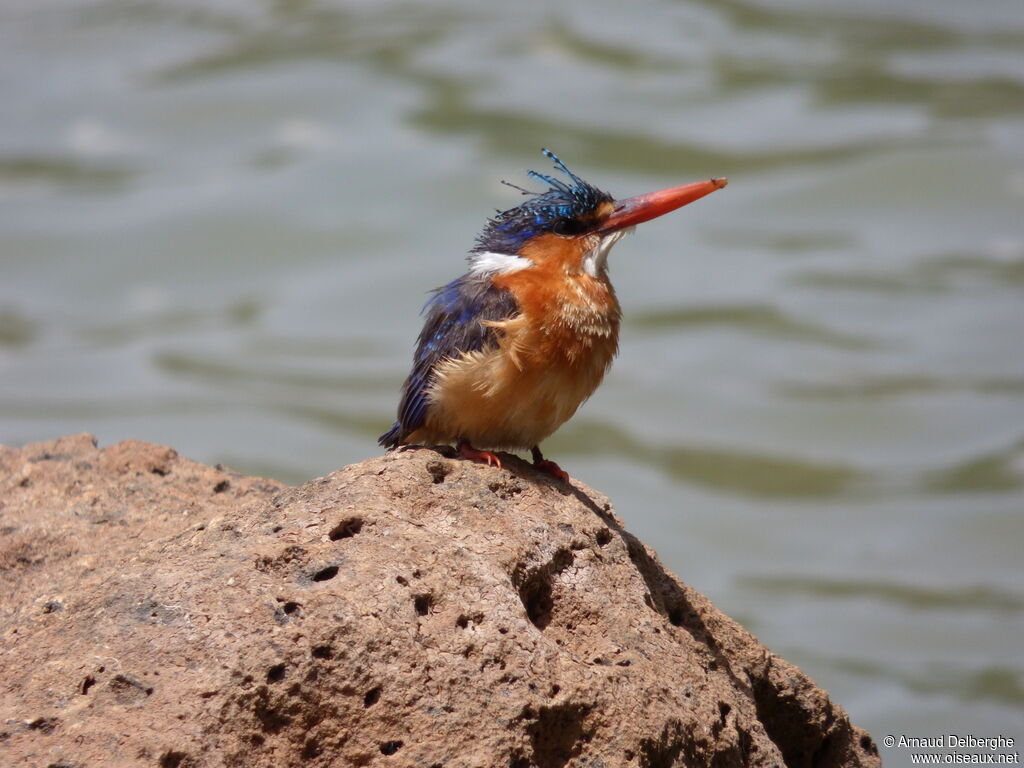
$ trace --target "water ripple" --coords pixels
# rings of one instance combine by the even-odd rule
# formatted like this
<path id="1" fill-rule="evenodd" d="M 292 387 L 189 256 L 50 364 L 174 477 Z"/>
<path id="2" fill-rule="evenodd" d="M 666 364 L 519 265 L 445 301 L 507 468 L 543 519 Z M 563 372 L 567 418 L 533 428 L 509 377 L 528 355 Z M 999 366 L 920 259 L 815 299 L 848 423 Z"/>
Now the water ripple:
<path id="1" fill-rule="evenodd" d="M 333 393 L 375 393 L 394 387 L 394 380 L 384 375 L 340 373 L 318 373 L 308 368 L 279 370 L 258 362 L 245 364 L 188 353 L 174 352 L 160 352 L 155 355 L 154 362 L 158 368 L 170 374 L 194 377 L 216 384 L 285 391 L 289 389 L 316 390 Z M 280 397 L 281 401 L 287 401 L 287 397 Z"/>
<path id="2" fill-rule="evenodd" d="M 804 659 L 813 659 L 822 666 L 826 665 L 856 677 L 876 680 L 881 684 L 895 683 L 914 694 L 936 696 L 951 696 L 963 703 L 987 702 L 1005 705 L 1019 709 L 1024 708 L 1024 686 L 1021 682 L 1022 671 L 1012 666 L 997 665 L 969 668 L 946 661 L 926 663 L 912 667 L 906 664 L 889 664 L 873 659 L 828 656 L 814 651 L 797 651 Z"/>
<path id="3" fill-rule="evenodd" d="M 763 576 L 740 576 L 737 582 L 745 588 L 776 593 L 797 594 L 830 600 L 839 599 L 868 599 L 882 601 L 903 609 L 920 610 L 957 610 L 990 611 L 1013 614 L 1024 613 L 1024 596 L 989 586 L 962 586 L 938 588 L 887 581 L 848 578 L 832 580 L 816 576 Z"/>
<path id="4" fill-rule="evenodd" d="M 1004 450 L 994 452 L 958 463 L 945 469 L 927 474 L 922 482 L 927 491 L 945 493 L 1006 492 L 1024 488 L 1024 439 Z"/>
<path id="5" fill-rule="evenodd" d="M 13 308 L 0 308 L 0 347 L 23 347 L 32 343 L 39 334 L 39 324 L 32 318 Z"/>
<path id="6" fill-rule="evenodd" d="M 567 450 L 586 455 L 606 454 L 625 457 L 642 465 L 658 468 L 674 479 L 689 482 L 718 491 L 762 498 L 821 498 L 836 497 L 859 485 L 864 478 L 860 471 L 844 464 L 816 462 L 806 459 L 758 453 L 745 450 L 701 446 L 657 445 L 635 439 L 627 433 L 611 425 L 592 422 L 570 422 L 557 439 Z"/>
<path id="7" fill-rule="evenodd" d="M 884 269 L 804 270 L 794 278 L 794 283 L 808 288 L 839 291 L 853 291 L 877 294 L 932 294 L 949 292 L 969 278 L 985 280 L 990 283 L 1010 286 L 1024 284 L 1024 257 L 1014 255 L 999 257 L 981 253 L 952 253 L 928 257 L 902 269 Z"/>
<path id="8" fill-rule="evenodd" d="M 770 305 L 746 304 L 737 304 L 650 310 L 630 313 L 626 322 L 641 329 L 653 331 L 702 329 L 710 327 L 722 326 L 751 335 L 768 336 L 790 341 L 821 344 L 842 349 L 865 349 L 878 344 L 873 339 L 830 329 L 821 324 L 795 318 Z"/>
<path id="9" fill-rule="evenodd" d="M 871 377 L 847 380 L 840 383 L 786 382 L 775 385 L 775 389 L 784 396 L 799 400 L 842 400 L 879 399 L 965 392 L 982 395 L 1024 396 L 1024 379 L 1004 377 L 949 379 L 920 374 Z"/>
<path id="10" fill-rule="evenodd" d="M 10 190 L 42 188 L 69 188 L 80 191 L 101 192 L 118 191 L 137 176 L 137 172 L 124 166 L 86 162 L 70 157 L 51 155 L 21 155 L 17 156 L 0 157 L 0 193 Z"/>

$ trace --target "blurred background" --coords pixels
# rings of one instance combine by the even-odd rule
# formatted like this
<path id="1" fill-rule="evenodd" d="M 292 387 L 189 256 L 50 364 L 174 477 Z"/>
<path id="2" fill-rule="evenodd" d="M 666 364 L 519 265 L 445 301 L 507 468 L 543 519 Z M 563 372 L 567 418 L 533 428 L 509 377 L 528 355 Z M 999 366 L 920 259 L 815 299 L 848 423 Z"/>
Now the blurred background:
<path id="1" fill-rule="evenodd" d="M 428 289 L 454 278 L 486 217 L 521 200 L 500 178 L 523 184 L 526 168 L 549 169 L 540 147 L 553 148 L 579 175 L 621 197 L 723 174 L 729 189 L 641 228 L 612 252 L 612 274 L 625 311 L 621 356 L 602 388 L 544 448 L 574 476 L 608 493 L 632 530 L 654 546 L 670 568 L 815 678 L 872 734 L 1024 736 L 1024 15 L 1020 0 L 662 0 L 502 4 L 318 0 L 7 0 L 0 8 L 0 440 L 10 446 L 90 430 L 106 445 L 129 437 L 169 444 L 191 458 L 297 483 L 379 453 L 374 440 L 392 421 Z M 908 764 L 906 750 L 880 748 L 888 765 Z"/>

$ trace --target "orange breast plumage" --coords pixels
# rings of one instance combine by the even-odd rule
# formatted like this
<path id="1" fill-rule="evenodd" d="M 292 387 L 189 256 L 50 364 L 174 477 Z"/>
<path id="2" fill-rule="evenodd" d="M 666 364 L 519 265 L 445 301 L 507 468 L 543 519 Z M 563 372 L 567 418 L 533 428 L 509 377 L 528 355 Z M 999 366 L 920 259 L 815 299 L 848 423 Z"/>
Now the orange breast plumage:
<path id="1" fill-rule="evenodd" d="M 614 292 L 605 275 L 595 277 L 582 272 L 570 274 L 557 265 L 547 265 L 500 276 L 494 282 L 513 294 L 520 311 L 508 320 L 487 322 L 496 332 L 493 346 L 445 360 L 438 365 L 428 395 L 429 409 L 423 427 L 409 437 L 410 442 L 444 443 L 465 439 L 478 446 L 508 449 L 533 448 L 560 427 L 599 386 L 616 353 L 621 313 Z"/>

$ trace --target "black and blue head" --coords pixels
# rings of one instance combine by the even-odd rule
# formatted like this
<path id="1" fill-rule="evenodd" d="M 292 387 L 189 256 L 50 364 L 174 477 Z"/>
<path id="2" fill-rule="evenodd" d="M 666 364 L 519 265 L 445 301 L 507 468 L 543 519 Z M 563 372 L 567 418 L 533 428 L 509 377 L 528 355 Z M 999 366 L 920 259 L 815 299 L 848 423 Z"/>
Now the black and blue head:
<path id="1" fill-rule="evenodd" d="M 567 180 L 534 171 L 527 171 L 530 177 L 549 186 L 544 192 L 531 192 L 508 182 L 502 182 L 530 196 L 529 200 L 516 207 L 500 212 L 490 220 L 478 237 L 473 253 L 516 254 L 525 243 L 538 235 L 550 233 L 566 236 L 582 234 L 597 224 L 602 213 L 607 215 L 608 203 L 614 202 L 612 196 L 585 181 L 575 174 L 551 151 L 543 148 L 542 153 L 552 161 L 556 169 L 566 176 Z"/>

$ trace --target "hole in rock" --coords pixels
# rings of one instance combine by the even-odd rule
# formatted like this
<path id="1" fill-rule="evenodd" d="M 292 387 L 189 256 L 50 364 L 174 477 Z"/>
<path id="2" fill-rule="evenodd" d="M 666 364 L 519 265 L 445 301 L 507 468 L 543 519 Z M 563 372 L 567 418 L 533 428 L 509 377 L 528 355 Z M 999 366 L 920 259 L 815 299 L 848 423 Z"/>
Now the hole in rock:
<path id="1" fill-rule="evenodd" d="M 339 566 L 335 565 L 331 565 L 323 568 L 313 574 L 311 579 L 315 582 L 323 582 L 334 578 L 339 573 Z"/>
<path id="2" fill-rule="evenodd" d="M 585 721 L 590 710 L 586 704 L 566 704 L 540 707 L 536 714 L 529 718 L 534 721 L 527 726 L 526 730 L 530 737 L 533 754 L 531 764 L 540 768 L 561 768 L 575 757 L 579 757 L 583 749 L 583 745 L 590 741 L 593 734 L 593 727 L 588 727 Z"/>
<path id="3" fill-rule="evenodd" d="M 414 599 L 414 604 L 417 614 L 422 616 L 427 615 L 433 603 L 433 597 L 429 594 L 422 594 L 416 596 Z"/>
<path id="4" fill-rule="evenodd" d="M 266 679 L 268 683 L 276 683 L 280 682 L 285 678 L 286 670 L 286 665 L 283 663 L 272 666 L 268 669 L 266 675 Z"/>
<path id="5" fill-rule="evenodd" d="M 527 571 L 521 565 L 513 575 L 513 583 L 517 586 L 519 594 L 530 620 L 537 628 L 543 630 L 550 624 L 554 605 L 553 592 L 553 583 L 555 576 L 561 573 L 574 562 L 573 552 L 567 549 L 560 549 L 554 555 L 551 560 L 542 567 Z"/>
<path id="6" fill-rule="evenodd" d="M 188 757 L 186 753 L 178 751 L 169 750 L 160 755 L 158 762 L 159 768 L 182 768 Z"/>
<path id="7" fill-rule="evenodd" d="M 434 484 L 441 484 L 451 472 L 453 468 L 449 463 L 439 460 L 428 461 L 426 469 L 430 475 Z"/>
<path id="8" fill-rule="evenodd" d="M 315 758 L 321 754 L 323 750 L 316 739 L 312 738 L 308 738 L 305 743 L 301 752 L 301 758 L 304 760 L 310 760 Z"/>
<path id="9" fill-rule="evenodd" d="M 402 741 L 398 740 L 391 740 L 380 745 L 380 751 L 382 754 L 390 756 L 398 752 L 402 747 L 404 745 Z"/>
<path id="10" fill-rule="evenodd" d="M 482 624 L 484 620 L 484 616 L 481 612 L 477 612 L 470 615 L 464 614 L 460 614 L 456 622 L 457 626 L 462 629 L 468 628 L 469 624 L 472 623 L 478 625 Z"/>
<path id="11" fill-rule="evenodd" d="M 27 723 L 28 729 L 41 731 L 44 733 L 50 733 L 55 729 L 60 721 L 57 717 L 39 717 Z"/>
<path id="12" fill-rule="evenodd" d="M 549 579 L 543 574 L 537 574 L 525 582 L 520 588 L 519 593 L 529 619 L 537 628 L 543 630 L 550 624 L 553 606 L 552 586 Z"/>
<path id="13" fill-rule="evenodd" d="M 363 520 L 359 517 L 352 517 L 338 523 L 328 534 L 331 541 L 337 541 L 341 539 L 352 537 L 360 532 L 363 526 Z"/>
<path id="14" fill-rule="evenodd" d="M 674 737 L 663 731 L 659 739 L 645 738 L 640 744 L 640 765 L 646 768 L 671 768 L 682 763 L 679 759 L 684 747 L 684 741 L 678 737 Z"/>
<path id="15" fill-rule="evenodd" d="M 381 694 L 382 687 L 378 686 L 368 690 L 364 696 L 364 707 L 369 708 L 379 701 Z"/>
<path id="16" fill-rule="evenodd" d="M 331 659 L 334 655 L 334 648 L 330 645 L 320 645 L 314 647 L 311 652 L 313 657 L 319 659 Z"/>

